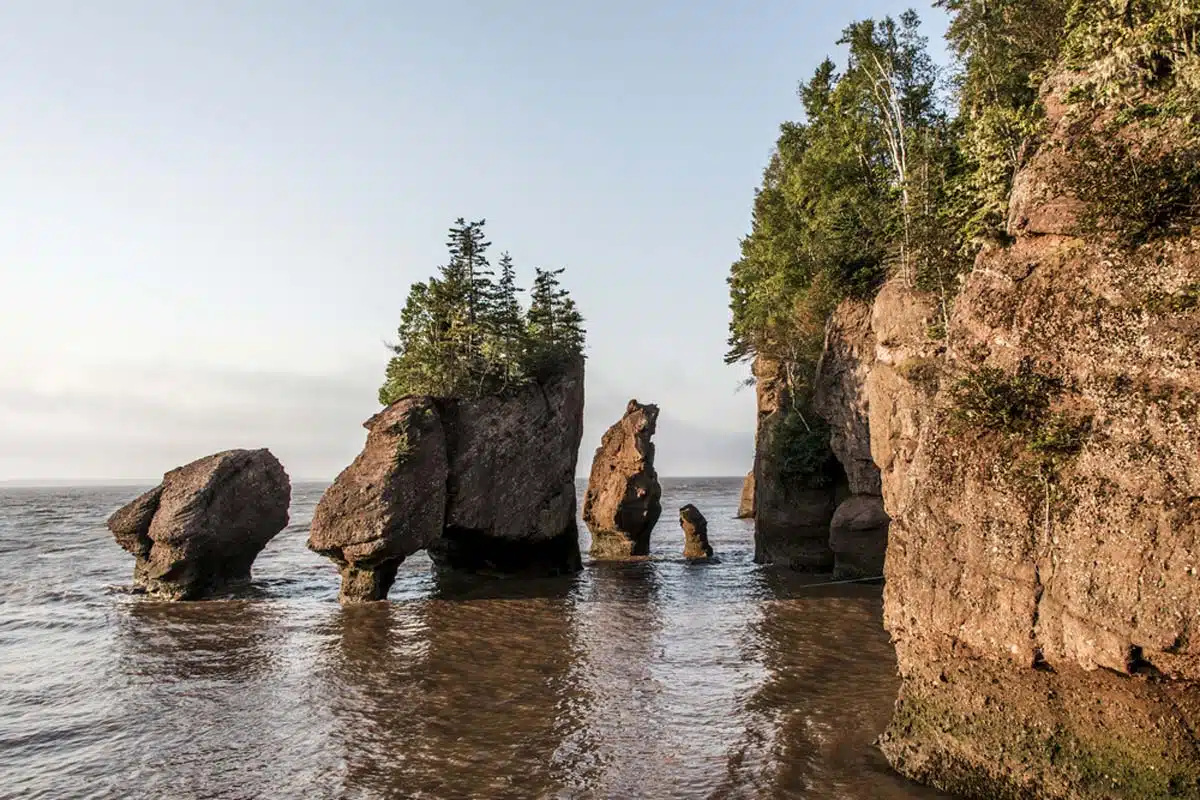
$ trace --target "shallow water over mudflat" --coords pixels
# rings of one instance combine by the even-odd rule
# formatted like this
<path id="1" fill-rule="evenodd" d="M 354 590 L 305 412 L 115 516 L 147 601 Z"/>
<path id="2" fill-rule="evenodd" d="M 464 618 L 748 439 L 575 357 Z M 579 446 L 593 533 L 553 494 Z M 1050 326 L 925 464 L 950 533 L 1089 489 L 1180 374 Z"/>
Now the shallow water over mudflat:
<path id="1" fill-rule="evenodd" d="M 887 723 L 897 688 L 894 654 L 881 627 L 880 588 L 873 586 L 812 587 L 814 579 L 752 564 L 752 523 L 734 519 L 739 479 L 678 479 L 664 482 L 664 515 L 655 531 L 652 560 L 625 564 L 590 564 L 574 578 L 526 582 L 435 577 L 423 555 L 404 563 L 389 602 L 342 609 L 333 565 L 304 549 L 309 519 L 324 486 L 299 484 L 293 490 L 292 523 L 255 562 L 255 582 L 245 597 L 199 603 L 166 604 L 127 594 L 133 560 L 113 543 L 103 519 L 139 489 L 0 489 L 0 798 L 940 798 L 892 773 L 871 743 Z M 692 501 L 707 515 L 720 564 L 684 563 L 675 508 Z"/>

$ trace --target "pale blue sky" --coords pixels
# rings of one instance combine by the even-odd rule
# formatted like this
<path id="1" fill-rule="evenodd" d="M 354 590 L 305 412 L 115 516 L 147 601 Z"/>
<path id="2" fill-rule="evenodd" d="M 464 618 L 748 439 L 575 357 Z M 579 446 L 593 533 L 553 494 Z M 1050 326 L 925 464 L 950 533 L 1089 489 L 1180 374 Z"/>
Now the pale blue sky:
<path id="1" fill-rule="evenodd" d="M 903 2 L 565 2 L 167 1 L 8 0 L 0 17 L 0 343 L 0 478 L 149 478 L 190 459 L 228 447 L 272 447 L 294 478 L 332 478 L 360 449 L 394 328 L 408 287 L 443 262 L 445 230 L 455 217 L 486 218 L 495 250 L 510 249 L 524 276 L 536 265 L 568 268 L 564 278 L 589 321 L 588 424 L 579 464 L 585 473 L 600 435 L 631 397 L 660 404 L 659 469 L 667 475 L 743 473 L 752 458 L 753 392 L 736 388 L 748 369 L 722 365 L 728 316 L 725 276 L 749 223 L 752 195 L 781 121 L 800 115 L 795 92 L 852 19 L 903 11 Z M 929 37 L 939 49 L 945 18 L 919 5 Z"/>

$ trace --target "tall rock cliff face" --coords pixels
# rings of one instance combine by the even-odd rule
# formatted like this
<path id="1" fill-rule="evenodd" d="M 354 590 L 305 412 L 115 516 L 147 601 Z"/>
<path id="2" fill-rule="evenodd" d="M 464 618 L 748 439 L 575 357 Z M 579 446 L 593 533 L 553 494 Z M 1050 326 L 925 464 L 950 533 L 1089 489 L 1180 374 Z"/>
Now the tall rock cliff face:
<path id="1" fill-rule="evenodd" d="M 882 574 L 887 541 L 889 518 L 884 509 L 879 468 L 873 462 L 868 415 L 869 403 L 867 384 L 874 356 L 875 340 L 871 322 L 871 306 L 863 301 L 845 300 L 834 311 L 826 330 L 826 341 L 815 379 L 814 409 L 829 424 L 831 447 L 845 474 L 846 484 L 830 522 L 829 545 L 834 554 L 834 574 L 840 578 L 878 576 Z"/>
<path id="2" fill-rule="evenodd" d="M 896 644 L 902 687 L 894 718 L 881 743 L 885 754 L 902 773 L 966 796 L 996 798 L 1200 798 L 1200 394 L 1200 308 L 1188 299 L 1200 284 L 1200 244 L 1194 235 L 1118 251 L 1103 235 L 1079 235 L 1078 208 L 1061 181 L 1062 149 L 1080 129 L 1063 102 L 1067 85 L 1052 83 L 1045 101 L 1052 133 L 1017 178 L 1009 220 L 1013 244 L 984 251 L 957 298 L 945 343 L 928 339 L 931 304 L 893 284 L 884 289 L 872 310 L 876 360 L 867 382 L 872 456 L 882 471 L 882 495 L 892 520 L 886 566 L 885 623 Z M 943 345 L 949 357 L 931 357 Z"/>
<path id="3" fill-rule="evenodd" d="M 582 360 L 561 376 L 520 388 L 510 395 L 464 400 L 412 396 L 396 402 L 364 423 L 369 432 L 365 449 L 324 494 L 314 514 L 308 547 L 334 561 L 342 576 L 341 598 L 344 603 L 385 599 L 400 564 L 410 554 L 425 548 L 440 568 L 508 574 L 550 574 L 580 570 L 574 476 L 582 430 L 584 393 Z"/>
<path id="4" fill-rule="evenodd" d="M 762 564 L 780 564 L 803 570 L 825 571 L 833 566 L 833 553 L 829 546 L 830 523 L 836 506 L 835 490 L 831 488 L 806 488 L 785 478 L 784 467 L 776 453 L 775 438 L 792 399 L 786 376 L 779 363 L 760 356 L 753 363 L 757 395 L 757 418 L 754 479 L 755 561 Z"/>

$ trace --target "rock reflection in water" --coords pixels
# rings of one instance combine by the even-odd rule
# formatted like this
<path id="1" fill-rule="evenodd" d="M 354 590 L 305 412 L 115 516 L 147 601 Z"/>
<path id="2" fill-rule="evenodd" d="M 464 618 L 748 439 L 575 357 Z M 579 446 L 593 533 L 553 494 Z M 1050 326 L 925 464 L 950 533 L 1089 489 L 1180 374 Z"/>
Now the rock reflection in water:
<path id="1" fill-rule="evenodd" d="M 430 598 L 397 604 L 378 603 L 340 609 L 329 626 L 334 634 L 325 667 L 330 681 L 343 689 L 330 698 L 338 724 L 334 736 L 345 760 L 344 790 L 353 796 L 529 798 L 560 795 L 581 771 L 561 746 L 579 731 L 578 712 L 587 695 L 577 683 L 578 645 L 574 638 L 568 598 L 574 579 L 521 582 L 467 578 L 439 579 Z"/>
<path id="2" fill-rule="evenodd" d="M 766 674 L 745 705 L 744 756 L 730 773 L 757 797 L 841 800 L 845 798 L 940 798 L 946 796 L 908 781 L 891 771 L 877 748 L 870 744 L 888 723 L 899 682 L 893 669 L 879 669 L 880 664 L 893 665 L 895 656 L 886 634 L 877 625 L 882 610 L 879 586 L 859 584 L 816 586 L 810 577 L 769 569 L 758 574 L 766 599 L 759 603 L 743 657 L 761 661 Z"/>
<path id="3" fill-rule="evenodd" d="M 285 623 L 286 608 L 249 600 L 214 601 L 199 603 L 164 603 L 135 598 L 120 607 L 116 628 L 117 663 L 110 665 L 113 680 L 123 683 L 119 700 L 124 729 L 135 736 L 138 744 L 115 761 L 118 771 L 110 784 L 111 796 L 218 798 L 246 796 L 242 776 L 251 774 L 254 786 L 320 783 L 318 763 L 304 756 L 315 749 L 321 730 L 320 721 L 295 702 L 297 686 L 304 676 L 288 674 L 287 665 L 290 637 Z M 271 756 L 280 751 L 289 753 L 287 762 Z"/>

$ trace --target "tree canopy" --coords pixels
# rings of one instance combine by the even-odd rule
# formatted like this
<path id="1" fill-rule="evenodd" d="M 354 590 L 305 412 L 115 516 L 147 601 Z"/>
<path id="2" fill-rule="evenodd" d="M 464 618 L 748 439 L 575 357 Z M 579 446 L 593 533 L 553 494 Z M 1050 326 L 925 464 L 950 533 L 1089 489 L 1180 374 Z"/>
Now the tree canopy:
<path id="1" fill-rule="evenodd" d="M 412 285 L 402 313 L 397 337 L 378 398 L 385 405 L 409 395 L 472 397 L 502 392 L 528 382 L 552 377 L 582 358 L 585 340 L 584 318 L 560 280 L 563 269 L 536 269 L 528 311 L 522 303 L 513 260 L 507 252 L 500 255 L 498 278 L 488 259 L 484 220 L 469 222 L 459 217 L 449 230 L 447 245 L 449 258 L 434 277 Z"/>
<path id="2" fill-rule="evenodd" d="M 886 279 L 897 279 L 937 297 L 941 320 L 929 330 L 936 339 L 948 336 L 950 310 L 962 278 L 983 246 L 1007 246 L 1006 220 L 1013 179 L 1024 158 L 1035 150 L 1045 124 L 1038 91 L 1052 69 L 1075 69 L 1073 102 L 1090 103 L 1094 120 L 1106 108 L 1114 125 L 1158 125 L 1161 136 L 1143 131 L 1142 140 L 1171 140 L 1170 148 L 1131 147 L 1112 131 L 1074 143 L 1063 186 L 1092 209 L 1081 218 L 1098 217 L 1107 231 L 1121 231 L 1127 243 L 1195 228 L 1200 214 L 1200 7 L 1176 0 L 934 0 L 952 16 L 946 39 L 958 62 L 944 73 L 932 61 L 916 12 L 849 24 L 838 41 L 848 51 L 843 65 L 826 58 L 798 89 L 804 120 L 784 122 L 754 198 L 752 224 L 728 278 L 731 312 L 728 364 L 764 356 L 782 365 L 801 424 L 783 427 L 811 434 L 807 413 L 828 317 L 842 298 L 870 298 Z"/>
<path id="3" fill-rule="evenodd" d="M 946 208 L 958 170 L 952 121 L 938 100 L 938 76 L 914 11 L 897 19 L 867 20 L 848 25 L 838 43 L 848 45 L 849 58 L 843 70 L 827 58 L 799 89 L 806 121 L 784 123 L 754 202 L 752 232 L 741 241 L 741 257 L 732 267 L 730 279 L 732 317 L 727 362 L 763 355 L 796 366 L 795 376 L 811 375 L 819 355 L 827 316 L 843 296 L 870 296 L 892 271 L 923 279 L 957 259 L 957 244 L 920 236 Z"/>

